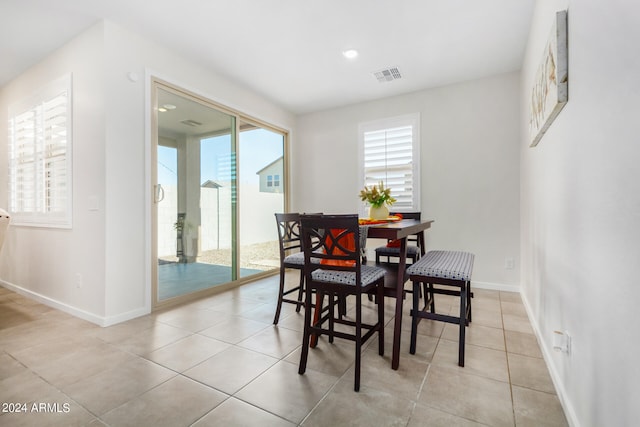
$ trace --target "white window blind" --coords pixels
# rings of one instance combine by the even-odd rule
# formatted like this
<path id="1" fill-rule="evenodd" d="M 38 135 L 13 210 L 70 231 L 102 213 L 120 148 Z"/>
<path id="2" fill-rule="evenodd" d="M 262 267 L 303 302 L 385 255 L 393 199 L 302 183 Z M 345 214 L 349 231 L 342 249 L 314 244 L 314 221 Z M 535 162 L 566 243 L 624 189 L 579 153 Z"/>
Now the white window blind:
<path id="1" fill-rule="evenodd" d="M 11 106 L 9 112 L 10 209 L 15 224 L 60 227 L 71 227 L 71 74 L 47 85 L 27 100 Z"/>
<path id="2" fill-rule="evenodd" d="M 396 118 L 361 124 L 360 129 L 363 186 L 371 186 L 382 181 L 386 187 L 391 188 L 391 194 L 397 200 L 391 208 L 395 211 L 420 211 L 419 188 L 419 130 L 419 116 L 415 114 Z"/>

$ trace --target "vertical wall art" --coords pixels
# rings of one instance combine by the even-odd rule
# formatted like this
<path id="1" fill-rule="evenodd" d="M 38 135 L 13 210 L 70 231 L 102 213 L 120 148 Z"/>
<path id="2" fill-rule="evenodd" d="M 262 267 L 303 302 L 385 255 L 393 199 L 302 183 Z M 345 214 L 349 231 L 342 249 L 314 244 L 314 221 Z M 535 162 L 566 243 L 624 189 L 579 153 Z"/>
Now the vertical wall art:
<path id="1" fill-rule="evenodd" d="M 550 36 L 547 42 L 541 63 L 540 63 L 534 78 L 530 101 L 529 133 L 532 147 L 536 146 L 551 124 L 568 101 L 568 70 L 567 47 L 567 10 L 557 12 Z"/>

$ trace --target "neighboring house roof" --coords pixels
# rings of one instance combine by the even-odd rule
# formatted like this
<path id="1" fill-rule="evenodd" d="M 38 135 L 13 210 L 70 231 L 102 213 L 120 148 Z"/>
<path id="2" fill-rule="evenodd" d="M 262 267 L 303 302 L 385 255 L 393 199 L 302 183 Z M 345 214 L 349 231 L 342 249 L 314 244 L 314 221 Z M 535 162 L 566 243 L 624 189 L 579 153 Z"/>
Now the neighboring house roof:
<path id="1" fill-rule="evenodd" d="M 201 187 L 206 188 L 213 188 L 215 189 L 220 188 L 223 186 L 211 180 L 208 180 L 201 184 Z"/>
<path id="2" fill-rule="evenodd" d="M 259 175 L 260 174 L 267 169 L 278 162 L 283 161 L 283 156 L 280 156 L 280 157 L 270 163 L 255 173 Z"/>

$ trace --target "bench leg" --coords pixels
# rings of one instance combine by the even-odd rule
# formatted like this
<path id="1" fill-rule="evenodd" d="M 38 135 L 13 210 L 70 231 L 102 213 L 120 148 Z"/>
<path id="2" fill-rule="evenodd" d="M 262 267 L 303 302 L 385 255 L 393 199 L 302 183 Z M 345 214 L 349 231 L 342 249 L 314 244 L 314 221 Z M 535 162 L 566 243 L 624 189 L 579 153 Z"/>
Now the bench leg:
<path id="1" fill-rule="evenodd" d="M 413 286 L 413 290 L 412 294 L 413 300 L 411 315 L 412 326 L 411 330 L 410 349 L 410 354 L 415 354 L 416 350 L 417 331 L 417 327 L 419 319 L 418 312 L 419 314 L 419 293 L 421 282 L 412 281 Z"/>
<path id="2" fill-rule="evenodd" d="M 467 283 L 466 281 L 467 293 L 467 299 L 468 315 L 468 319 L 467 326 L 472 320 L 472 309 L 471 298 L 473 297 L 473 293 L 471 291 L 471 283 L 469 280 Z"/>
<path id="3" fill-rule="evenodd" d="M 465 336 L 467 320 L 467 288 L 464 284 L 460 292 L 461 293 L 460 298 L 459 334 L 459 366 L 464 367 L 465 349 Z"/>

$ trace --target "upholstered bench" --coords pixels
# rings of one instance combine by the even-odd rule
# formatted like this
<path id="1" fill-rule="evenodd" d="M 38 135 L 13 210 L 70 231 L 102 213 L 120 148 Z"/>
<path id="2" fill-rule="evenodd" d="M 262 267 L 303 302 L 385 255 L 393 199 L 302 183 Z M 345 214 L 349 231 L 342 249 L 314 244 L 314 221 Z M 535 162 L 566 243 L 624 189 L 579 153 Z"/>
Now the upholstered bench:
<path id="1" fill-rule="evenodd" d="M 422 318 L 442 321 L 459 325 L 459 366 L 464 366 L 465 332 L 466 327 L 471 321 L 471 299 L 473 295 L 470 287 L 474 259 L 474 255 L 468 252 L 435 250 L 427 253 L 407 269 L 407 274 L 413 285 L 413 306 L 411 311 L 412 321 L 410 353 L 415 355 L 417 334 L 417 325 Z M 460 297 L 460 309 L 458 317 L 436 313 L 434 294 L 454 295 Z M 419 295 L 420 284 L 424 285 L 425 305 L 419 309 Z"/>

